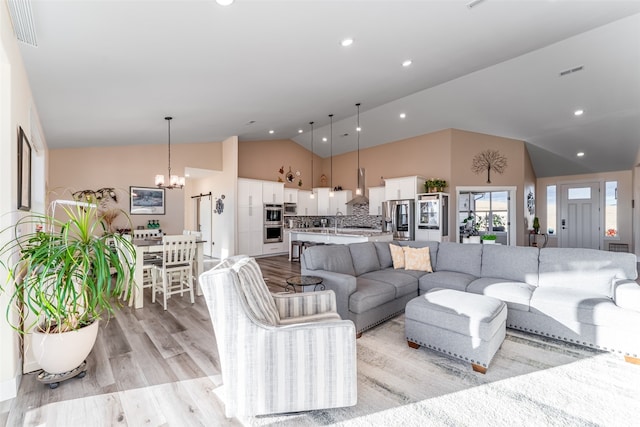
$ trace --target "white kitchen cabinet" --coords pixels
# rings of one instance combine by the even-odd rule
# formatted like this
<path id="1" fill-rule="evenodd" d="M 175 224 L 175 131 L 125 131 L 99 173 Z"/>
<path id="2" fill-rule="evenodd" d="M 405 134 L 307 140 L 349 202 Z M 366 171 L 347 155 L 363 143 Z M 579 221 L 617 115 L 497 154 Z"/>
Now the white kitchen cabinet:
<path id="1" fill-rule="evenodd" d="M 334 197 L 329 197 L 329 215 L 337 215 L 339 211 L 343 215 L 352 215 L 352 205 L 347 205 L 346 203 L 353 198 L 351 190 L 344 190 L 340 191 L 334 191 Z"/>
<path id="2" fill-rule="evenodd" d="M 238 206 L 238 222 L 237 226 L 238 236 L 238 254 L 243 254 L 251 256 L 261 255 L 263 247 L 263 208 L 261 202 L 259 205 L 251 206 Z"/>
<path id="3" fill-rule="evenodd" d="M 295 189 L 284 188 L 284 202 L 287 203 L 298 203 L 298 198 L 299 190 Z"/>
<path id="4" fill-rule="evenodd" d="M 263 203 L 272 204 L 284 204 L 284 183 L 275 182 L 269 181 L 262 181 L 262 199 Z"/>
<path id="5" fill-rule="evenodd" d="M 313 216 L 317 215 L 317 195 L 312 200 L 311 196 L 312 192 L 307 190 L 298 190 L 297 215 L 300 216 Z"/>
<path id="6" fill-rule="evenodd" d="M 283 238 L 283 242 L 271 243 L 266 243 L 262 245 L 262 255 L 271 255 L 282 254 L 287 252 L 287 243 Z"/>
<path id="7" fill-rule="evenodd" d="M 346 204 L 346 202 L 352 199 L 352 190 L 334 191 L 334 196 L 330 198 L 330 189 L 327 187 L 313 188 L 316 194 L 317 204 L 317 216 L 333 216 L 340 212 L 345 215 L 350 215 L 352 212 L 352 206 Z"/>
<path id="8" fill-rule="evenodd" d="M 382 187 L 369 187 L 368 192 L 369 190 L 369 215 L 382 215 L 382 204 L 385 200 L 385 187 L 381 186 Z"/>
<path id="9" fill-rule="evenodd" d="M 238 207 L 258 206 L 262 208 L 263 181 L 244 178 L 238 178 Z"/>
<path id="10" fill-rule="evenodd" d="M 330 215 L 329 196 L 330 189 L 327 187 L 320 187 L 318 188 L 314 188 L 313 190 L 316 195 L 317 208 L 316 215 L 321 216 Z"/>
<path id="11" fill-rule="evenodd" d="M 424 182 L 427 180 L 423 177 L 417 176 L 409 176 L 411 177 L 391 178 L 385 179 L 385 200 L 415 199 L 417 194 L 424 192 Z"/>

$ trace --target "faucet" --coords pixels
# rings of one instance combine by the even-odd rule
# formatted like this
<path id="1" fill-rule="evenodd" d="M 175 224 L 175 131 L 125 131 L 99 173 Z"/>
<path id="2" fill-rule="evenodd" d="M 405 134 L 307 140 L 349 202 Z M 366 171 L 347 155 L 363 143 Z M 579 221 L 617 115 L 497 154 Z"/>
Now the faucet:
<path id="1" fill-rule="evenodd" d="M 343 216 L 344 215 L 342 212 L 338 211 L 336 213 L 336 217 L 334 220 L 334 233 L 337 233 L 338 226 L 339 216 Z M 340 221 L 342 221 L 341 219 Z"/>

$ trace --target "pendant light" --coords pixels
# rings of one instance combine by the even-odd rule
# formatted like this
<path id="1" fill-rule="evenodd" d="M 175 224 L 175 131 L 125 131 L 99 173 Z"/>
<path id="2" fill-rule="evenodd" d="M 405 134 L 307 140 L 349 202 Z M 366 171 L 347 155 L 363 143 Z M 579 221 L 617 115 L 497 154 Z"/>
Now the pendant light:
<path id="1" fill-rule="evenodd" d="M 314 122 L 313 121 L 309 123 L 311 127 L 311 188 L 310 199 L 315 199 L 315 195 L 313 189 L 313 182 L 314 176 L 313 172 L 314 160 L 314 153 L 313 142 L 314 138 L 313 129 Z"/>
<path id="2" fill-rule="evenodd" d="M 332 168 L 332 153 L 333 131 L 333 114 L 329 114 L 330 122 L 330 186 L 329 197 L 334 197 L 334 192 L 332 182 L 333 175 Z"/>
<path id="3" fill-rule="evenodd" d="M 164 185 L 165 181 L 164 175 L 155 175 L 155 184 L 158 188 L 169 189 L 182 189 L 185 184 L 185 178 L 177 175 L 171 175 L 171 124 L 172 117 L 168 116 L 164 118 L 167 120 L 168 126 L 168 169 L 169 185 Z"/>
<path id="4" fill-rule="evenodd" d="M 355 192 L 355 196 L 349 201 L 346 203 L 349 205 L 369 205 L 369 199 L 365 195 L 365 186 L 366 182 L 365 175 L 365 169 L 360 167 L 360 134 L 361 130 L 360 123 L 360 103 L 356 103 L 355 105 L 357 108 L 357 124 L 356 128 L 357 136 L 357 187 Z"/>

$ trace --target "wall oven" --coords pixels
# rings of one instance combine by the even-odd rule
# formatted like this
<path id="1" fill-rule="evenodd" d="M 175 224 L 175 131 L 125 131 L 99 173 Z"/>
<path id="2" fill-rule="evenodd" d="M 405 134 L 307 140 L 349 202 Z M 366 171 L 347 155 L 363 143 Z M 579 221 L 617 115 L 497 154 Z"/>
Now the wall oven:
<path id="1" fill-rule="evenodd" d="M 283 204 L 264 204 L 264 225 L 283 225 Z"/>
<path id="2" fill-rule="evenodd" d="M 264 204 L 264 234 L 263 243 L 277 243 L 283 241 L 283 204 Z"/>
<path id="3" fill-rule="evenodd" d="M 278 225 L 264 225 L 264 236 L 263 243 L 278 243 L 283 241 L 283 225 L 282 224 Z"/>

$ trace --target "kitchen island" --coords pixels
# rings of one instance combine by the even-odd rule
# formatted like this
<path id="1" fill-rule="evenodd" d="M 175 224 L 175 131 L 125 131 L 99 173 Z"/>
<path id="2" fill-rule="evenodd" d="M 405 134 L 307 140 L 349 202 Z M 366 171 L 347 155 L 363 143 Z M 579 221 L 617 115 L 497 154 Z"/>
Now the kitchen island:
<path id="1" fill-rule="evenodd" d="M 290 229 L 289 236 L 289 240 L 287 243 L 289 250 L 289 260 L 291 260 L 291 242 L 297 240 L 307 242 L 312 242 L 330 244 L 344 244 L 364 242 L 389 242 L 393 240 L 393 234 L 390 232 L 385 232 L 373 229 L 319 228 L 303 228 L 299 229 Z"/>

